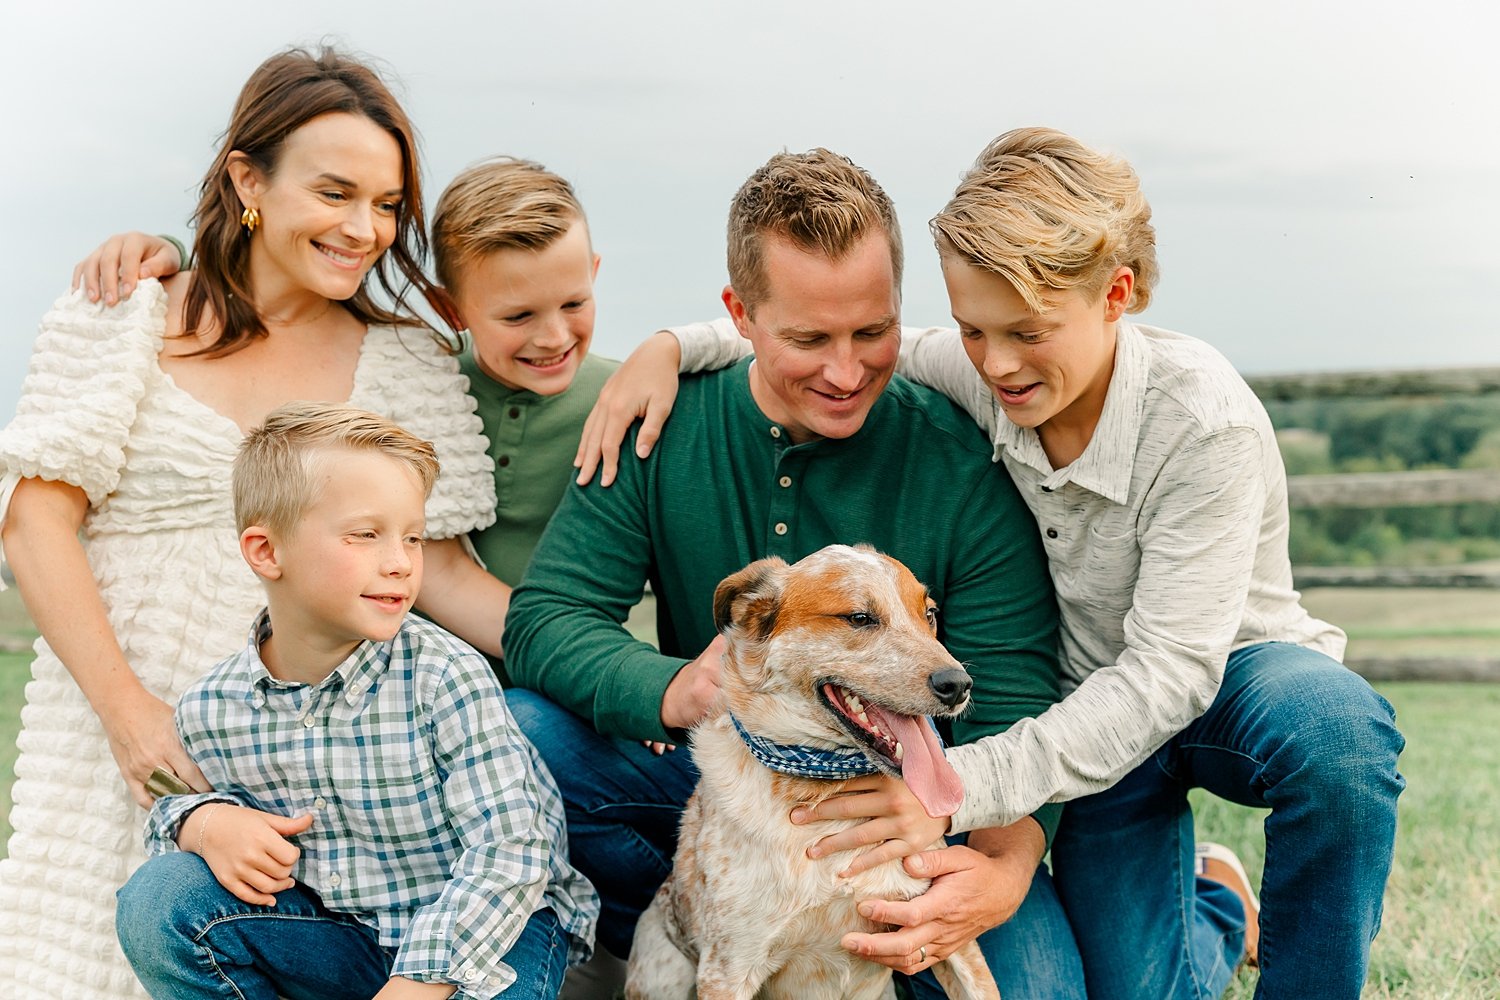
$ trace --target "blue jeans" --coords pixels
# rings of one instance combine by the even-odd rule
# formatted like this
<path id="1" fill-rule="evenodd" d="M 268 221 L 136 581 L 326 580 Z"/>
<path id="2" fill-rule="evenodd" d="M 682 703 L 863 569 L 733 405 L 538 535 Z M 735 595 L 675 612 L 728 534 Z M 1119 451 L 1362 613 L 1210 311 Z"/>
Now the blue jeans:
<path id="1" fill-rule="evenodd" d="M 375 931 L 346 914 L 329 911 L 314 892 L 300 883 L 278 894 L 275 908 L 244 903 L 222 887 L 199 855 L 183 852 L 150 858 L 117 894 L 117 930 L 123 950 L 146 990 L 157 1000 L 207 998 L 235 1000 L 369 1000 L 387 983 L 396 951 L 379 946 Z M 556 1000 L 567 964 L 568 940 L 550 908 L 534 913 L 504 961 L 517 973 L 517 981 L 501 995 L 508 1000 Z"/>
<path id="2" fill-rule="evenodd" d="M 1294 645 L 1268 642 L 1231 653 L 1222 688 L 1208 711 L 1112 788 L 1069 803 L 1051 852 L 1056 883 L 1082 954 L 1090 996 L 1112 1000 L 1218 997 L 1227 985 L 1242 949 L 1243 911 L 1233 894 L 1194 875 L 1194 826 L 1186 791 L 1196 787 L 1242 805 L 1271 808 L 1265 822 L 1266 856 L 1262 883 L 1258 999 L 1358 998 L 1366 976 L 1370 945 L 1379 927 L 1383 894 L 1392 859 L 1398 797 L 1405 785 L 1395 766 L 1404 744 L 1390 705 L 1361 678 L 1321 653 Z"/>
<path id="3" fill-rule="evenodd" d="M 671 870 L 681 814 L 699 778 L 686 747 L 658 756 L 638 742 L 601 737 L 587 722 L 532 691 L 509 688 L 506 700 L 520 728 L 537 748 L 559 785 L 566 809 L 571 861 L 596 886 L 603 906 L 598 941 L 616 956 L 628 955 L 636 923 Z M 979 939 L 1004 996 L 1082 1000 L 1082 969 L 1066 918 L 1045 868 L 1041 868 L 1017 916 Z M 919 996 L 942 996 L 928 972 L 913 980 Z"/>

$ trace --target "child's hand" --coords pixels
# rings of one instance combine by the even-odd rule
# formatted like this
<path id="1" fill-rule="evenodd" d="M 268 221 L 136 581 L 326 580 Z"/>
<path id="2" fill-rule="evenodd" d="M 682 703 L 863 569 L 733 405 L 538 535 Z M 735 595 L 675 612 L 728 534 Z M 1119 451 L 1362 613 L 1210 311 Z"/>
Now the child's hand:
<path id="1" fill-rule="evenodd" d="M 291 869 L 300 856 L 300 849 L 285 839 L 307 830 L 313 823 L 314 815 L 287 817 L 226 803 L 210 803 L 193 811 L 182 825 L 178 846 L 200 854 L 222 886 L 242 901 L 255 905 L 275 906 L 275 894 L 292 887 Z"/>
<path id="2" fill-rule="evenodd" d="M 573 464 L 578 470 L 577 483 L 585 486 L 602 465 L 600 485 L 607 488 L 614 480 L 619 463 L 620 446 L 635 419 L 643 420 L 636 442 L 636 457 L 644 459 L 649 455 L 675 402 L 679 386 L 678 371 L 681 354 L 675 335 L 659 332 L 641 344 L 606 382 L 585 424 Z"/>
<path id="3" fill-rule="evenodd" d="M 71 286 L 75 291 L 82 285 L 90 302 L 98 302 L 102 296 L 106 304 L 111 306 L 121 299 L 130 297 L 138 280 L 151 277 L 164 277 L 177 273 L 184 266 L 176 246 L 163 238 L 138 232 L 129 232 L 112 236 L 75 266 Z"/>

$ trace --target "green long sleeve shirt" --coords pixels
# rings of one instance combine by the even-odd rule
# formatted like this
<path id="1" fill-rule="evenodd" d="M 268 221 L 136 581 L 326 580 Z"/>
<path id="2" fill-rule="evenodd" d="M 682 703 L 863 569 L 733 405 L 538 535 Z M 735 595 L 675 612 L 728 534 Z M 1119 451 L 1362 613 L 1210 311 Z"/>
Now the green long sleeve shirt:
<path id="1" fill-rule="evenodd" d="M 626 460 L 610 488 L 571 486 L 538 545 L 522 584 L 513 594 L 506 626 L 507 666 L 516 685 L 532 688 L 591 722 L 603 735 L 681 741 L 662 727 L 659 710 L 670 679 L 715 637 L 711 603 L 718 582 L 754 560 L 774 554 L 792 562 L 830 543 L 868 543 L 906 564 L 940 604 L 940 639 L 974 678 L 972 709 L 952 726 L 952 740 L 967 743 L 1042 712 L 1060 698 L 1055 601 L 1035 523 L 1007 475 L 991 462 L 991 447 L 974 423 L 939 394 L 894 377 L 859 432 L 843 440 L 822 439 L 799 445 L 760 411 L 749 392 L 749 358 L 729 369 L 684 378 L 672 418 L 648 460 Z M 657 596 L 659 650 L 633 638 L 622 625 L 649 580 Z M 1035 815 L 1050 840 L 1059 807 L 1046 806 Z M 621 451 L 633 453 L 633 435 Z"/>

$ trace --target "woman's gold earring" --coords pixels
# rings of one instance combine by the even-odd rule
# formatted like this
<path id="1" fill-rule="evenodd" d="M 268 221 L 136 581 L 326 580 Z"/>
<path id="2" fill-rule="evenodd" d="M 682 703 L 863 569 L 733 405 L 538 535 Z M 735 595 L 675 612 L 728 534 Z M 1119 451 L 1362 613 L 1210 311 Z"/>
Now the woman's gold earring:
<path id="1" fill-rule="evenodd" d="M 252 234 L 260 222 L 260 216 L 257 210 L 252 207 L 246 207 L 242 213 L 240 221 L 245 230 L 247 235 Z"/>

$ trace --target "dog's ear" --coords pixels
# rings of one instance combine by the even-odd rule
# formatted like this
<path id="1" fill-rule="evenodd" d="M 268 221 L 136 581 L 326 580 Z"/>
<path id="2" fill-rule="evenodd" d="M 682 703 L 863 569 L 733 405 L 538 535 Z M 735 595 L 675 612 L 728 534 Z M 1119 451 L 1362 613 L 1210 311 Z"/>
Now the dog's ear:
<path id="1" fill-rule="evenodd" d="M 788 566 L 783 559 L 771 557 L 755 562 L 723 580 L 716 589 L 713 603 L 714 619 L 717 630 L 723 632 L 732 624 L 738 625 L 748 635 L 758 640 L 766 638 L 774 625 L 781 590 L 780 574 Z"/>

